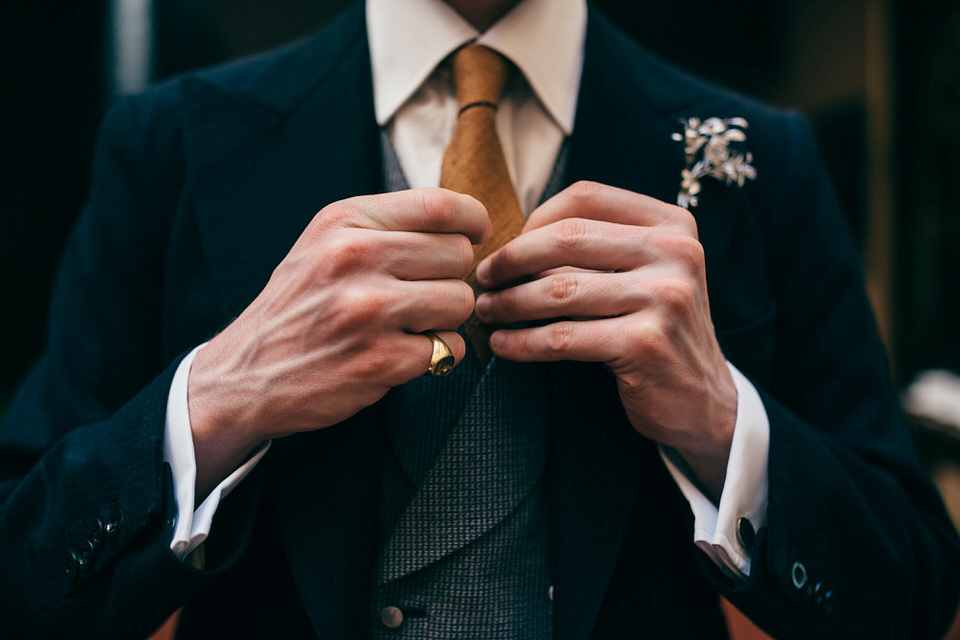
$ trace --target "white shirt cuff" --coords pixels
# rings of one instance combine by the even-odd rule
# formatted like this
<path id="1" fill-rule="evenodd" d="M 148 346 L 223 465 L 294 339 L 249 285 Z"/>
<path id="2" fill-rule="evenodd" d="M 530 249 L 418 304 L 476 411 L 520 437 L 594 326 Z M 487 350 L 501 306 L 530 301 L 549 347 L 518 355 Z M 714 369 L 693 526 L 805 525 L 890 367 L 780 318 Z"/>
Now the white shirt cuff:
<path id="1" fill-rule="evenodd" d="M 171 466 L 177 511 L 176 522 L 170 548 L 182 561 L 208 537 L 214 515 L 222 499 L 227 496 L 256 465 L 269 448 L 270 442 L 264 443 L 237 469 L 215 487 L 199 507 L 195 509 L 196 473 L 196 461 L 187 399 L 189 371 L 197 351 L 205 345 L 201 344 L 192 351 L 182 360 L 175 373 L 168 396 L 164 441 L 164 460 Z"/>
<path id="2" fill-rule="evenodd" d="M 736 579 L 742 579 L 750 575 L 751 563 L 750 549 L 751 539 L 742 540 L 739 534 L 741 518 L 747 518 L 754 533 L 766 524 L 768 487 L 767 476 L 769 445 L 769 420 L 760 396 L 750 381 L 731 364 L 727 362 L 738 392 L 738 406 L 734 433 L 719 508 L 710 501 L 681 469 L 685 465 L 669 450 L 660 446 L 661 456 L 673 478 L 689 503 L 694 516 L 694 541 L 724 573 Z"/>

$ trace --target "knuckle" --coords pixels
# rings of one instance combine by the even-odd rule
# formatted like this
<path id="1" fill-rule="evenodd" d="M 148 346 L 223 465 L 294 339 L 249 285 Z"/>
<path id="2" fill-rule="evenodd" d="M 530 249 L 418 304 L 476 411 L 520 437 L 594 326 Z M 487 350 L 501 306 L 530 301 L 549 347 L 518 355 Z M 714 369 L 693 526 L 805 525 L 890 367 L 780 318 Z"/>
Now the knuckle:
<path id="1" fill-rule="evenodd" d="M 688 262 L 698 269 L 696 271 L 703 271 L 705 268 L 706 260 L 704 248 L 702 244 L 697 240 L 692 237 L 688 243 Z"/>
<path id="2" fill-rule="evenodd" d="M 703 245 L 694 237 L 688 235 L 662 231 L 655 231 L 648 234 L 648 242 L 657 248 L 664 257 L 677 261 L 692 272 L 702 271 L 705 265 L 705 255 Z"/>
<path id="3" fill-rule="evenodd" d="M 651 322 L 634 323 L 623 331 L 624 337 L 628 352 L 640 358 L 653 361 L 657 359 L 664 344 L 665 337 L 659 325 Z"/>
<path id="4" fill-rule="evenodd" d="M 686 264 L 698 270 L 704 265 L 705 261 L 704 249 L 701 243 L 695 238 L 688 236 L 675 236 L 673 241 L 672 248 L 673 253 L 681 259 Z"/>
<path id="5" fill-rule="evenodd" d="M 573 327 L 572 323 L 566 322 L 557 322 L 546 327 L 545 338 L 545 345 L 548 351 L 556 355 L 561 355 L 566 353 L 571 347 L 573 340 Z"/>
<path id="6" fill-rule="evenodd" d="M 570 251 L 578 249 L 585 244 L 588 232 L 586 220 L 579 218 L 568 218 L 558 222 L 556 226 L 555 237 L 558 248 L 563 251 Z"/>
<path id="7" fill-rule="evenodd" d="M 691 235 L 694 239 L 698 238 L 698 226 L 695 216 L 688 210 L 678 206 L 674 205 L 672 207 L 675 223 L 678 228 Z"/>
<path id="8" fill-rule="evenodd" d="M 338 202 L 325 207 L 316 213 L 304 229 L 299 238 L 297 244 L 314 245 L 325 240 L 333 229 L 340 225 L 341 216 L 339 213 Z"/>
<path id="9" fill-rule="evenodd" d="M 313 221 L 322 227 L 340 225 L 348 226 L 357 222 L 362 215 L 362 208 L 358 197 L 352 197 L 346 199 L 334 202 L 329 204 L 320 210 L 314 217 Z"/>
<path id="10" fill-rule="evenodd" d="M 695 292 L 693 284 L 688 281 L 681 279 L 671 279 L 660 282 L 657 287 L 656 294 L 658 299 L 664 307 L 674 315 L 684 312 L 691 307 L 695 299 Z"/>
<path id="11" fill-rule="evenodd" d="M 568 188 L 567 193 L 576 204 L 585 205 L 595 200 L 601 193 L 604 187 L 600 183 L 584 180 L 575 183 Z"/>
<path id="12" fill-rule="evenodd" d="M 431 229 L 436 229 L 445 228 L 447 222 L 450 214 L 452 193 L 439 189 L 425 189 L 419 192 L 419 208 L 426 228 Z"/>
<path id="13" fill-rule="evenodd" d="M 380 379 L 390 387 L 406 382 L 410 377 L 411 368 L 415 368 L 418 361 L 429 362 L 429 350 L 426 346 L 422 348 L 422 353 L 416 353 L 413 358 L 398 348 L 393 340 L 380 340 L 374 358 L 368 358 L 372 371 L 368 371 L 367 378 L 374 380 Z M 422 370 L 426 370 L 425 363 Z"/>
<path id="14" fill-rule="evenodd" d="M 335 220 L 339 219 L 340 215 L 340 210 L 343 206 L 343 202 L 334 202 L 323 207 L 314 215 L 308 225 L 308 229 L 316 231 L 328 225 Z"/>
<path id="15" fill-rule="evenodd" d="M 561 305 L 569 301 L 575 297 L 578 289 L 579 282 L 574 274 L 566 273 L 561 273 L 550 276 L 547 280 L 546 294 L 549 300 L 556 305 Z"/>
<path id="16" fill-rule="evenodd" d="M 358 357 L 353 359 L 354 374 L 360 379 L 366 381 L 379 381 L 396 377 L 394 359 L 390 357 L 390 351 L 379 344 L 374 343 L 360 353 Z"/>
<path id="17" fill-rule="evenodd" d="M 353 234 L 341 233 L 327 240 L 325 256 L 323 261 L 327 269 L 334 275 L 350 273 L 369 263 L 372 256 L 371 248 Z"/>
<path id="18" fill-rule="evenodd" d="M 339 297 L 340 316 L 343 322 L 348 328 L 369 325 L 374 323 L 382 317 L 389 306 L 387 297 L 378 292 L 368 290 L 366 287 L 349 287 Z"/>

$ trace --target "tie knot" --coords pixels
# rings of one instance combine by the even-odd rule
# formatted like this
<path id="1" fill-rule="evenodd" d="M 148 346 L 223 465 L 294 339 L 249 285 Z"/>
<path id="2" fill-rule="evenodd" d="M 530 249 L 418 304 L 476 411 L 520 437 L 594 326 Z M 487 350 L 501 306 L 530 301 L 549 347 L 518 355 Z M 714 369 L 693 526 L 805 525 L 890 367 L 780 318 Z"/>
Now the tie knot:
<path id="1" fill-rule="evenodd" d="M 461 48 L 452 55 L 450 64 L 459 107 L 462 112 L 465 107 L 477 104 L 483 104 L 496 108 L 499 102 L 509 78 L 510 68 L 508 61 L 500 54 L 485 46 L 473 44 Z"/>

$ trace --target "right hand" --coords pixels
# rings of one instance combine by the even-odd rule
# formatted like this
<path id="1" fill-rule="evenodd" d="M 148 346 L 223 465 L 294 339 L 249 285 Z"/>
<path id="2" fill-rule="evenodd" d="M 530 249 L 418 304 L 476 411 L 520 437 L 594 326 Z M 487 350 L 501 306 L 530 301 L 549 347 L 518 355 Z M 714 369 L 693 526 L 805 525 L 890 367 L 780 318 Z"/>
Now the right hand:
<path id="1" fill-rule="evenodd" d="M 314 217 L 258 296 L 241 315 L 197 353 L 189 375 L 188 403 L 198 465 L 198 488 L 226 476 L 252 449 L 265 440 L 337 424 L 383 397 L 390 388 L 426 373 L 432 351 L 430 339 L 419 333 L 433 329 L 449 345 L 459 363 L 466 348 L 456 329 L 475 308 L 473 289 L 462 280 L 473 263 L 472 245 L 482 242 L 492 231 L 485 208 L 475 199 L 443 189 L 419 189 L 379 195 L 355 197 L 328 205 Z"/>

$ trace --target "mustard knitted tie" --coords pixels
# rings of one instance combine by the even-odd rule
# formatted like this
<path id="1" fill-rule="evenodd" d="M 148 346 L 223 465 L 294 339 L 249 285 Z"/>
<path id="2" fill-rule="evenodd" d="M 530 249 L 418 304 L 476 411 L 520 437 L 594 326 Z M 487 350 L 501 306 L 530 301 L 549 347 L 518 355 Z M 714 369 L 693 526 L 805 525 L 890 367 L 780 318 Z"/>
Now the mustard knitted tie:
<path id="1" fill-rule="evenodd" d="M 478 294 L 482 289 L 476 281 L 476 267 L 481 260 L 518 235 L 524 224 L 524 218 L 509 174 L 495 126 L 496 109 L 509 78 L 510 64 L 498 53 L 481 45 L 467 45 L 454 53 L 450 60 L 459 111 L 456 129 L 443 157 L 440 186 L 473 196 L 486 207 L 493 226 L 493 235 L 487 242 L 475 249 L 474 263 L 466 280 Z M 491 357 L 489 343 L 490 327 L 481 323 L 474 314 L 463 325 L 479 363 L 484 367 Z"/>

